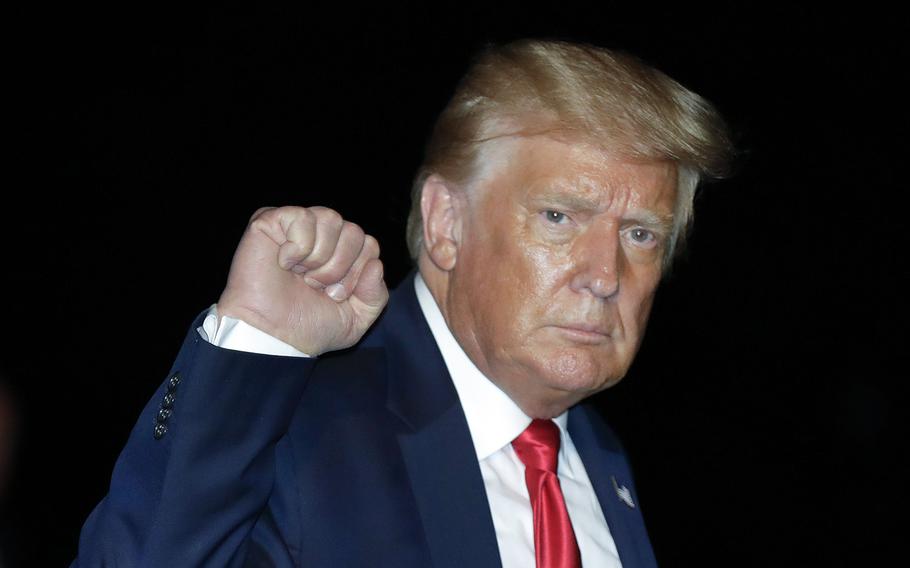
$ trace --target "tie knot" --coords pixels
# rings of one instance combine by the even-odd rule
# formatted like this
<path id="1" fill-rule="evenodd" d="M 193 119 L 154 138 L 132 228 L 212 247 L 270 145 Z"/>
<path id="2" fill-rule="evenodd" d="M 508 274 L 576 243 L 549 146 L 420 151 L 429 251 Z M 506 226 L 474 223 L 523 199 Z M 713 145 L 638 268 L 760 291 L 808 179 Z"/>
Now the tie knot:
<path id="1" fill-rule="evenodd" d="M 512 443 L 514 449 L 526 468 L 535 469 L 557 473 L 558 454 L 560 446 L 560 435 L 558 426 L 550 420 L 535 419 Z"/>

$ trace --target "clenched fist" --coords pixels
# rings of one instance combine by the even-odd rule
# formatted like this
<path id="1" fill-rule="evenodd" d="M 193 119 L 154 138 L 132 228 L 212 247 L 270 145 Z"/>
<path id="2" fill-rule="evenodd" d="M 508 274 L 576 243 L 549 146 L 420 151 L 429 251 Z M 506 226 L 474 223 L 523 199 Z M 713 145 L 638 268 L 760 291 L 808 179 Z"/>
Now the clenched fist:
<path id="1" fill-rule="evenodd" d="M 345 220 L 335 211 L 322 207 L 261 208 L 252 217 L 234 255 L 227 285 L 218 302 L 218 314 L 235 317 L 311 355 L 315 355 L 348 347 L 356 343 L 380 314 L 388 299 L 377 241 L 358 226 Z"/>

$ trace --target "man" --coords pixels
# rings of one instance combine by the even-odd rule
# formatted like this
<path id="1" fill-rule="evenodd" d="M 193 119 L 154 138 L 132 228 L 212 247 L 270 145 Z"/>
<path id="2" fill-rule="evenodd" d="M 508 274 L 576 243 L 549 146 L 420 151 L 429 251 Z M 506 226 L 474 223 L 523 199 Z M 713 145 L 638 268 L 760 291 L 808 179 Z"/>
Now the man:
<path id="1" fill-rule="evenodd" d="M 655 290 L 689 219 L 694 188 L 703 176 L 721 174 L 729 146 L 721 120 L 704 100 L 635 59 L 592 47 L 553 42 L 523 41 L 484 52 L 467 74 L 436 125 L 416 179 L 408 242 L 419 269 L 387 300 L 377 242 L 331 209 L 287 207 L 257 210 L 238 247 L 224 291 L 215 307 L 195 321 L 170 375 L 144 411 L 114 471 L 110 493 L 89 517 L 81 535 L 79 565 L 532 566 L 651 566 L 655 565 L 626 459 L 615 437 L 583 400 L 621 380 L 641 342 Z"/>

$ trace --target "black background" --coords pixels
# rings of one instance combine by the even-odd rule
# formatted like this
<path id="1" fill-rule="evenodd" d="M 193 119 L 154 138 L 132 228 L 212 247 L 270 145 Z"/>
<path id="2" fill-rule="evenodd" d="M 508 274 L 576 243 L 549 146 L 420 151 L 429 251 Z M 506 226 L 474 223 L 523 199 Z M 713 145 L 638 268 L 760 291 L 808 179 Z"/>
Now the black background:
<path id="1" fill-rule="evenodd" d="M 17 401 L 21 420 L 14 476 L 4 499 L 2 552 L 10 565 L 61 566 L 75 555 L 79 526 L 105 492 L 114 461 L 139 411 L 166 373 L 192 318 L 218 298 L 234 247 L 250 214 L 261 205 L 328 205 L 380 238 L 390 286 L 410 270 L 403 238 L 410 182 L 430 127 L 476 48 L 528 35 L 576 40 L 632 51 L 714 102 L 728 119 L 742 153 L 736 178 L 701 191 L 689 253 L 659 294 L 646 342 L 628 378 L 600 397 L 608 419 L 624 440 L 636 470 L 640 499 L 659 560 L 664 566 L 878 565 L 902 548 L 892 515 L 905 519 L 906 441 L 897 431 L 904 415 L 904 307 L 907 168 L 907 27 L 901 16 L 868 8 L 818 12 L 805 8 L 726 8 L 719 11 L 599 4 L 594 8 L 558 1 L 546 7 L 460 4 L 445 8 L 340 5 L 319 10 L 110 8 L 35 9 L 13 22 L 5 84 L 7 119 L 13 123 L 3 221 L 4 374 Z"/>

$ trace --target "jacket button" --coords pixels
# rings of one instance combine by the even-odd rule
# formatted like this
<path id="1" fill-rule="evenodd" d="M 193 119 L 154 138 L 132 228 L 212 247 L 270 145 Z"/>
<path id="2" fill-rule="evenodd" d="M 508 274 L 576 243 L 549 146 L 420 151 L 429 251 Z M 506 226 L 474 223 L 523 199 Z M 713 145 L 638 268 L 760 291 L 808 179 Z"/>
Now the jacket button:
<path id="1" fill-rule="evenodd" d="M 176 389 L 179 384 L 181 380 L 179 372 L 177 372 L 168 380 L 167 389 L 168 391 L 172 391 Z"/>
<path id="2" fill-rule="evenodd" d="M 162 407 L 166 409 L 170 409 L 173 407 L 175 400 L 175 396 L 173 392 L 169 392 L 164 395 L 162 402 Z"/>
<path id="3" fill-rule="evenodd" d="M 165 434 L 167 432 L 167 428 L 166 424 L 162 423 L 156 423 L 153 434 L 154 435 L 154 439 L 158 440 L 162 438 Z"/>
<path id="4" fill-rule="evenodd" d="M 156 418 L 156 422 L 164 422 L 168 419 L 172 412 L 172 410 L 168 408 L 160 408 Z"/>

